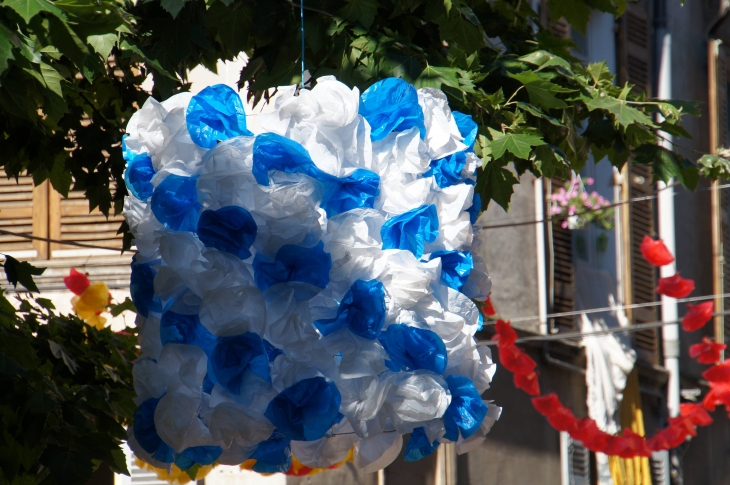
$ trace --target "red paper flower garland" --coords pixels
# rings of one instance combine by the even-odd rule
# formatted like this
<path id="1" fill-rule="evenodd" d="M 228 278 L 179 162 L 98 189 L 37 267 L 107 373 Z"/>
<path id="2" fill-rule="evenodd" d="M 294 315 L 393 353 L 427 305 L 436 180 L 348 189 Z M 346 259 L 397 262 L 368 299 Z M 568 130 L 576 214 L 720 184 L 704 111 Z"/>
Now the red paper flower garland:
<path id="1" fill-rule="evenodd" d="M 687 403 L 680 404 L 680 416 L 669 419 L 669 425 L 648 440 L 626 428 L 621 436 L 611 435 L 600 430 L 594 420 L 589 418 L 578 419 L 569 408 L 563 405 L 555 393 L 540 396 L 535 361 L 515 345 L 517 334 L 507 321 L 499 320 L 495 323 L 496 335 L 492 338 L 498 342 L 500 364 L 513 374 L 514 385 L 534 397 L 532 401 L 537 411 L 546 417 L 551 426 L 560 431 L 566 432 L 574 439 L 582 442 L 589 450 L 623 458 L 650 457 L 652 452 L 666 450 L 679 446 L 690 436 L 696 436 L 698 426 L 706 426 L 714 422 L 707 411 L 714 411 L 717 405 L 724 405 L 730 415 L 730 361 L 715 365 L 703 373 L 711 388 L 701 404 Z M 660 279 L 657 291 L 661 294 L 677 298 L 686 297 L 694 288 L 694 281 L 682 278 L 677 274 L 672 277 Z M 714 364 L 718 362 L 726 345 L 716 343 L 705 337 L 704 342 L 690 346 L 690 355 L 701 363 Z M 675 260 L 662 241 L 654 241 L 647 236 L 641 246 L 642 253 L 649 262 L 657 266 L 669 264 Z M 683 330 L 693 331 L 703 327 L 712 317 L 714 304 L 710 301 L 693 306 L 683 320 Z M 489 310 L 494 311 L 489 301 Z"/>

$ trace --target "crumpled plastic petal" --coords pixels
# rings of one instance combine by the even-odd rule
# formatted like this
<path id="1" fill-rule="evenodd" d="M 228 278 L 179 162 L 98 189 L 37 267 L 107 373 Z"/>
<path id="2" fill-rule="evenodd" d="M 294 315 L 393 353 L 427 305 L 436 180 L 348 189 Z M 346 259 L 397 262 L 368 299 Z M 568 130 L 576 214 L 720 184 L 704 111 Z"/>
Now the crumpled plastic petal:
<path id="1" fill-rule="evenodd" d="M 191 99 L 186 112 L 186 118 L 187 128 L 193 141 L 199 146 L 206 148 L 212 148 L 220 141 L 236 136 L 252 136 L 251 132 L 246 129 L 246 116 L 241 99 L 237 92 L 228 86 L 221 84 L 207 87 Z"/>

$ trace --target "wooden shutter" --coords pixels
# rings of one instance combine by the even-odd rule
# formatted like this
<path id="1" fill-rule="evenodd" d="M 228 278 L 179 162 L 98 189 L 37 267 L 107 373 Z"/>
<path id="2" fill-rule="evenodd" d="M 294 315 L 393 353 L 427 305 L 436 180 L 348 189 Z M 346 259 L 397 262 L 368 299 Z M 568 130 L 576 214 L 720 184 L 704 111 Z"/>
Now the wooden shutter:
<path id="1" fill-rule="evenodd" d="M 718 49 L 716 59 L 716 98 L 715 102 L 717 107 L 717 147 L 710 147 L 713 151 L 719 147 L 728 147 L 728 62 L 726 49 L 721 44 Z"/>
<path id="2" fill-rule="evenodd" d="M 88 202 L 85 198 L 83 192 L 70 192 L 68 198 L 64 198 L 59 194 L 54 192 L 51 198 L 50 210 L 51 214 L 51 228 L 52 238 L 63 241 L 74 241 L 108 248 L 121 249 L 122 245 L 122 236 L 116 234 L 119 229 L 121 223 L 124 219 L 122 215 L 106 217 L 97 208 L 90 212 Z M 75 257 L 87 255 L 114 255 L 111 251 L 89 249 L 60 243 L 51 243 L 53 258 L 71 256 Z"/>
<path id="3" fill-rule="evenodd" d="M 552 284 L 549 313 L 556 313 L 569 312 L 575 309 L 575 273 L 574 269 L 572 235 L 570 230 L 562 228 L 559 223 L 553 223 L 550 228 L 551 234 L 547 235 L 547 242 L 553 247 L 548 247 L 548 254 L 550 269 L 549 280 Z M 575 330 L 574 317 L 559 317 L 551 320 L 551 331 L 556 332 Z M 556 193 L 566 182 L 555 176 L 550 182 L 550 190 L 546 193 Z M 545 204 L 546 210 L 549 210 L 549 204 Z"/>
<path id="4" fill-rule="evenodd" d="M 670 477 L 669 454 L 666 450 L 659 452 L 655 452 L 650 459 L 652 485 L 670 485 Z"/>
<path id="5" fill-rule="evenodd" d="M 35 188 L 32 177 L 28 176 L 22 176 L 17 179 L 0 178 L 0 228 L 7 231 L 29 234 L 39 237 L 48 237 L 47 205 L 48 183 L 45 182 Z M 3 251 L 17 258 L 27 259 L 48 257 L 47 252 L 48 246 L 46 242 L 20 237 L 0 234 L 0 245 Z"/>
<path id="6" fill-rule="evenodd" d="M 629 243 L 630 265 L 630 303 L 648 303 L 657 301 L 656 290 L 656 269 L 646 261 L 640 250 L 640 245 L 645 235 L 654 236 L 655 232 L 655 205 L 652 199 L 629 203 Z M 649 363 L 658 364 L 659 358 L 659 334 L 657 329 L 647 329 L 634 333 L 634 346 L 638 356 Z M 629 198 L 635 198 L 653 194 L 652 179 L 652 173 L 649 167 L 641 165 L 632 165 L 629 170 Z M 630 313 L 633 324 L 645 323 L 658 321 L 657 307 L 633 308 Z"/>
<path id="7" fill-rule="evenodd" d="M 651 0 L 640 0 L 636 2 L 628 2 L 625 14 L 618 19 L 618 46 L 619 82 L 623 85 L 626 81 L 634 85 L 634 93 L 645 92 L 649 98 L 652 94 L 651 86 L 652 60 L 652 45 Z"/>
<path id="8" fill-rule="evenodd" d="M 561 448 L 562 471 L 563 477 L 562 483 L 569 485 L 591 485 L 591 453 L 580 441 L 574 440 L 565 432 L 560 432 Z"/>
<path id="9" fill-rule="evenodd" d="M 730 292 L 730 194 L 727 189 L 717 190 L 720 202 L 720 211 L 719 215 L 721 232 L 721 240 L 720 257 L 717 261 L 721 285 L 717 293 L 722 294 Z M 722 318 L 722 325 L 723 335 L 716 338 L 717 341 L 723 341 L 727 343 L 730 336 L 730 317 L 726 316 Z M 723 311 L 730 311 L 730 298 L 723 298 Z M 726 358 L 730 358 L 730 350 L 726 349 Z"/>

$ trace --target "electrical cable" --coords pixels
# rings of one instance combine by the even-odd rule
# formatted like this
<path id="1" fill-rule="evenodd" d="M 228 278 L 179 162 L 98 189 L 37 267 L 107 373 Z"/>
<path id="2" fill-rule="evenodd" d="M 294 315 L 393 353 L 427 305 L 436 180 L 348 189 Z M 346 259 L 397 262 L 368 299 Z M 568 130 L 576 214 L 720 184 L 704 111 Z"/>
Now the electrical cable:
<path id="1" fill-rule="evenodd" d="M 607 307 L 572 311 L 549 314 L 545 316 L 545 320 L 555 318 L 569 316 L 578 316 L 582 314 L 600 313 L 604 312 L 627 309 L 641 308 L 661 305 L 660 301 L 654 302 L 624 305 L 618 305 L 611 307 Z M 692 297 L 677 299 L 676 302 L 681 303 L 697 301 L 709 299 L 722 298 L 730 298 L 730 293 L 723 293 L 725 294 L 709 295 Z M 541 316 L 529 316 L 527 317 L 519 317 L 508 320 L 512 323 L 527 321 L 540 321 Z"/>
<path id="2" fill-rule="evenodd" d="M 661 321 L 631 325 L 627 327 L 617 327 L 604 330 L 589 332 L 570 332 L 547 335 L 538 335 L 518 338 L 514 343 L 520 343 L 540 341 L 549 341 L 562 340 L 574 338 L 580 338 L 590 336 L 596 336 L 620 333 L 629 333 L 649 329 L 657 328 L 682 323 L 682 319 L 665 322 Z M 495 346 L 499 343 L 496 341 L 481 341 L 476 344 L 479 346 Z M 712 317 L 728 315 L 730 311 L 719 312 L 713 313 Z"/>

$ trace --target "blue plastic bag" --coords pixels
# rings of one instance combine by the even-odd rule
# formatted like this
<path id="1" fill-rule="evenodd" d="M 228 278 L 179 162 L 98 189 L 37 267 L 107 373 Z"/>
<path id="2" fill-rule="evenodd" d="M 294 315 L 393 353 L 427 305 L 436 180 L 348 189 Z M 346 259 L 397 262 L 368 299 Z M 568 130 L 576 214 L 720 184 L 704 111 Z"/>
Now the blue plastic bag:
<path id="1" fill-rule="evenodd" d="M 145 263 L 137 263 L 133 261 L 131 266 L 130 289 L 130 295 L 138 313 L 144 317 L 148 317 L 150 311 L 161 312 L 161 303 L 159 297 L 155 296 L 154 289 L 154 278 L 157 272 L 152 269 L 150 265 Z"/>
<path id="2" fill-rule="evenodd" d="M 237 136 L 250 136 L 254 135 L 246 128 L 246 116 L 241 98 L 236 91 L 227 85 L 218 84 L 204 89 L 192 98 L 186 111 L 186 122 L 188 131 L 194 143 L 202 148 L 213 148 L 218 142 Z"/>
<path id="3" fill-rule="evenodd" d="M 297 281 L 311 284 L 322 289 L 326 287 L 330 279 L 329 274 L 332 264 L 330 255 L 324 251 L 321 240 L 316 246 L 310 248 L 294 245 L 284 245 L 277 252 L 274 261 L 257 254 L 253 261 L 254 275 L 257 286 L 263 291 L 276 284 L 292 281 Z"/>
<path id="4" fill-rule="evenodd" d="M 253 163 L 252 172 L 258 184 L 269 187 L 269 171 L 276 170 L 288 173 L 301 173 L 316 179 L 322 178 L 322 173 L 314 164 L 307 150 L 300 144 L 290 139 L 274 133 L 264 133 L 255 138 L 253 150 Z"/>
<path id="5" fill-rule="evenodd" d="M 406 445 L 404 456 L 404 460 L 407 462 L 414 462 L 430 456 L 440 445 L 439 441 L 430 442 L 423 427 L 418 427 L 413 430 Z"/>
<path id="6" fill-rule="evenodd" d="M 297 382 L 280 393 L 269 403 L 265 415 L 287 439 L 301 441 L 314 441 L 322 438 L 331 427 L 344 417 L 339 412 L 341 397 L 339 390 L 333 382 L 328 382 L 322 377 L 314 377 Z"/>
<path id="7" fill-rule="evenodd" d="M 127 167 L 124 175 L 125 183 L 127 187 L 133 196 L 142 201 L 147 201 L 154 191 L 154 187 L 151 182 L 156 172 L 151 159 L 147 153 L 136 154 L 130 151 L 125 151 L 124 156 L 127 163 Z"/>
<path id="8" fill-rule="evenodd" d="M 196 446 L 187 448 L 175 456 L 174 462 L 177 467 L 184 471 L 189 469 L 196 464 L 203 466 L 210 465 L 214 463 L 222 453 L 223 449 L 219 446 Z"/>
<path id="9" fill-rule="evenodd" d="M 154 421 L 154 413 L 161 398 L 151 398 L 146 400 L 135 410 L 133 428 L 135 438 L 144 451 L 148 453 L 155 459 L 163 463 L 173 463 L 173 451 L 171 447 L 165 443 L 157 433 Z"/>
<path id="10" fill-rule="evenodd" d="M 379 194 L 380 177 L 372 171 L 362 169 L 358 169 L 348 177 L 338 178 L 322 173 L 319 178 L 325 190 L 321 205 L 329 217 L 357 208 L 373 208 L 375 199 Z"/>
<path id="11" fill-rule="evenodd" d="M 453 111 L 452 114 L 462 137 L 464 138 L 462 143 L 468 147 L 467 151 L 473 152 L 474 146 L 478 132 L 478 125 L 473 120 L 471 116 L 457 111 Z"/>
<path id="12" fill-rule="evenodd" d="M 465 377 L 452 375 L 445 377 L 452 397 L 451 402 L 443 417 L 446 432 L 445 437 L 451 441 L 458 441 L 459 431 L 464 439 L 469 438 L 479 429 L 488 411 L 487 405 L 483 403 L 481 396 L 471 380 Z"/>
<path id="13" fill-rule="evenodd" d="M 235 395 L 241 394 L 241 386 L 244 375 L 248 372 L 253 372 L 269 382 L 270 380 L 268 356 L 262 340 L 257 334 L 247 332 L 239 335 L 228 337 L 219 337 L 216 344 L 211 351 L 208 363 L 210 373 L 216 382 Z"/>
<path id="14" fill-rule="evenodd" d="M 292 455 L 290 445 L 290 440 L 282 435 L 278 430 L 274 430 L 270 438 L 260 443 L 255 451 L 250 458 L 256 460 L 252 470 L 259 473 L 283 473 L 289 470 L 292 460 Z"/>
<path id="15" fill-rule="evenodd" d="M 218 340 L 200 322 L 197 315 L 185 315 L 176 313 L 168 310 L 162 315 L 160 323 L 160 334 L 162 346 L 168 343 L 176 343 L 200 346 L 208 355 Z"/>
<path id="16" fill-rule="evenodd" d="M 176 175 L 168 175 L 155 189 L 152 195 L 151 202 L 152 211 L 160 223 L 173 230 L 192 232 L 196 230 L 201 206 L 198 202 L 196 186 L 197 177 L 188 177 Z"/>
<path id="17" fill-rule="evenodd" d="M 341 328 L 348 327 L 352 333 L 370 340 L 376 339 L 384 323 L 386 313 L 384 284 L 377 280 L 366 281 L 362 280 L 357 280 L 346 293 L 338 309 L 336 318 L 315 321 L 314 325 L 322 335 L 326 336 Z"/>
<path id="18" fill-rule="evenodd" d="M 465 152 L 458 152 L 437 160 L 430 161 L 430 168 L 427 172 L 423 174 L 423 177 L 433 176 L 439 187 L 444 188 L 458 184 L 462 182 L 461 174 L 466 162 L 466 156 Z"/>
<path id="19" fill-rule="evenodd" d="M 438 251 L 430 254 L 429 261 L 440 257 L 441 261 L 441 273 L 440 280 L 443 284 L 459 291 L 463 285 L 467 282 L 470 273 L 473 268 L 473 257 L 469 251 L 464 252 L 456 251 Z"/>
<path id="20" fill-rule="evenodd" d="M 237 256 L 242 260 L 248 259 L 251 255 L 250 248 L 255 240 L 257 232 L 257 226 L 252 216 L 246 209 L 236 206 L 229 206 L 214 210 L 206 210 L 200 216 L 197 227 L 197 235 L 206 247 L 211 247 Z"/>
<path id="21" fill-rule="evenodd" d="M 467 214 L 468 212 L 470 216 L 470 220 L 471 224 L 475 224 L 477 220 L 480 213 L 482 204 L 481 201 L 481 195 L 476 192 L 474 194 L 472 206 L 467 209 Z"/>
<path id="22" fill-rule="evenodd" d="M 362 93 L 359 112 L 368 122 L 371 128 L 371 137 L 372 141 L 382 140 L 392 132 L 401 132 L 413 127 L 419 128 L 421 138 L 425 137 L 426 131 L 423 111 L 418 102 L 418 95 L 414 86 L 404 80 L 396 78 L 388 78 L 377 82 Z"/>
<path id="23" fill-rule="evenodd" d="M 447 354 L 444 342 L 436 333 L 430 330 L 413 327 L 403 324 L 391 324 L 385 331 L 380 333 L 379 340 L 390 357 L 390 361 L 386 361 L 386 365 L 393 371 L 426 369 L 442 375 L 447 366 Z"/>
<path id="24" fill-rule="evenodd" d="M 382 249 L 397 249 L 410 250 L 418 259 L 423 255 L 425 244 L 432 242 L 437 238 L 439 222 L 435 205 L 428 204 L 388 219 L 381 228 L 381 236 L 383 243 Z"/>

